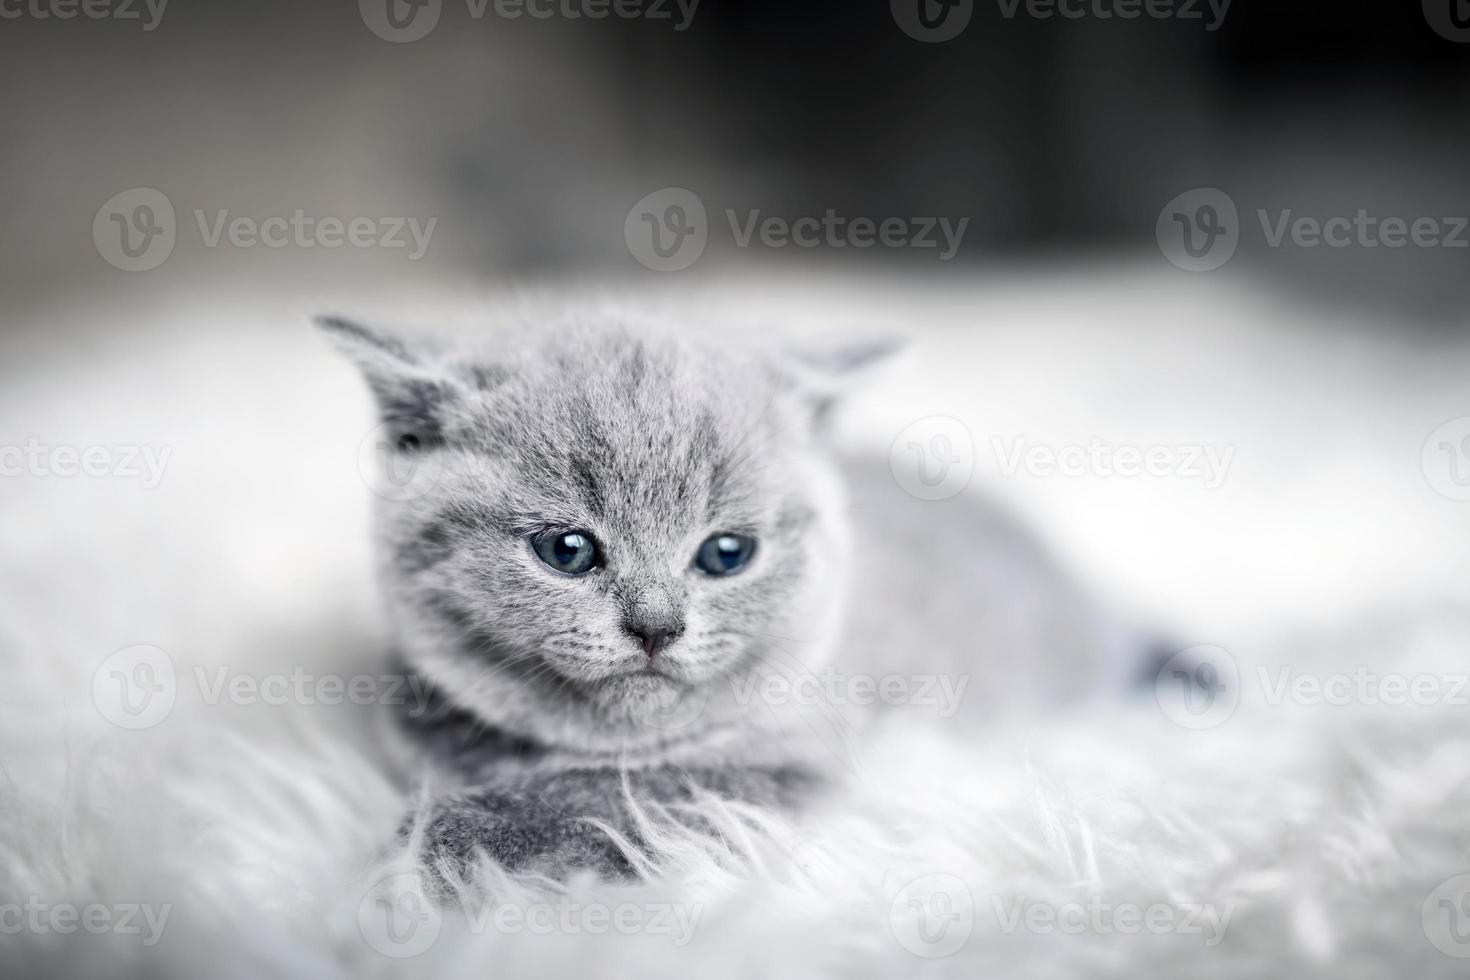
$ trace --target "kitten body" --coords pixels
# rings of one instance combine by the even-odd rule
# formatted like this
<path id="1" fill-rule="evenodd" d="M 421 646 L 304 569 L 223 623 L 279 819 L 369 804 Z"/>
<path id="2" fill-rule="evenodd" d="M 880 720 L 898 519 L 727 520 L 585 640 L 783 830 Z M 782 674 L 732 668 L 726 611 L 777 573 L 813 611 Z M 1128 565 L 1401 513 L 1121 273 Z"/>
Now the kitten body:
<path id="1" fill-rule="evenodd" d="M 791 804 L 840 764 L 853 768 L 851 732 L 878 707 L 916 709 L 859 695 L 890 677 L 979 680 L 949 717 L 973 717 L 1086 691 L 1109 661 L 1099 619 L 1074 587 L 1012 523 L 971 499 L 925 502 L 905 495 L 884 467 L 842 458 L 827 432 L 830 409 L 875 348 L 796 354 L 625 323 L 570 321 L 473 345 L 406 342 L 339 319 L 321 322 L 364 372 L 376 396 L 389 454 L 413 473 L 405 492 L 386 493 L 377 517 L 382 573 L 400 659 L 436 692 L 432 707 L 407 725 L 416 754 L 459 781 L 463 790 L 431 805 L 422 823 L 429 853 L 462 861 L 481 851 L 514 868 L 624 867 L 620 854 L 588 818 L 631 832 L 635 801 L 678 802 L 703 789 L 762 803 Z M 538 558 L 533 541 L 567 531 L 595 540 L 601 564 L 586 574 L 567 575 Z M 704 573 L 694 562 L 702 542 L 723 534 L 747 535 L 757 543 L 748 566 L 724 577 Z M 651 656 L 638 639 L 656 628 L 677 638 Z"/>

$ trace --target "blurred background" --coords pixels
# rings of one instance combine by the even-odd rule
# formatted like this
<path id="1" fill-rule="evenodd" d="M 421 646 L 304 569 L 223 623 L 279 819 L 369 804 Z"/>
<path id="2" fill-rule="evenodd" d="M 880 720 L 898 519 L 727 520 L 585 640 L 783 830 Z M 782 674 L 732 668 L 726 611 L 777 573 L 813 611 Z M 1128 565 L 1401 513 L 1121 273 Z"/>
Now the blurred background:
<path id="1" fill-rule="evenodd" d="M 1109 16 L 1113 3 L 1050 3 L 963 0 L 936 32 L 920 26 L 915 2 L 652 0 L 595 20 L 569 0 L 464 0 L 202 3 L 110 0 L 97 8 L 115 15 L 56 17 L 45 0 L 15 1 L 0 24 L 0 76 L 5 88 L 0 279 L 11 312 L 86 288 L 138 287 L 99 256 L 88 231 L 100 205 L 126 188 L 154 187 L 171 201 L 179 224 L 169 260 L 144 278 L 150 295 L 212 278 L 278 284 L 362 276 L 386 288 L 437 277 L 498 284 L 533 277 L 641 272 L 623 243 L 623 219 L 638 200 L 665 186 L 698 193 L 715 222 L 709 255 L 690 276 L 761 262 L 832 261 L 869 271 L 897 266 L 958 282 L 997 266 L 1153 252 L 1158 212 L 1181 191 L 1214 186 L 1231 196 L 1245 219 L 1235 274 L 1251 267 L 1277 287 L 1347 309 L 1369 304 L 1392 314 L 1400 330 L 1449 329 L 1463 321 L 1467 248 L 1270 248 L 1254 214 L 1438 217 L 1470 213 L 1464 177 L 1470 46 L 1451 18 L 1457 0 L 1389 4 L 1296 0 L 1288 4 L 1180 0 L 1157 7 L 1171 16 Z M 721 217 L 726 209 L 792 217 L 830 209 L 846 217 L 968 216 L 963 248 L 951 263 L 921 249 L 737 250 Z M 302 209 L 310 216 L 437 216 L 430 249 L 414 262 L 394 248 L 206 248 L 192 211 L 262 219 Z"/>
<path id="2" fill-rule="evenodd" d="M 1459 0 L 1391 4 L 996 0 L 864 2 L 487 0 L 68 4 L 63 0 L 0 3 L 0 214 L 0 417 L 6 444 L 145 445 L 174 454 L 161 482 L 10 478 L 1 483 L 14 629 L 80 594 L 117 597 L 78 655 L 169 634 L 186 608 L 200 623 L 330 621 L 322 596 L 342 596 L 357 621 L 375 616 L 356 451 L 368 423 L 366 394 L 304 324 L 323 309 L 429 328 L 483 324 L 513 299 L 554 302 L 585 293 L 804 332 L 893 332 L 915 340 L 916 361 L 852 409 L 851 438 L 882 452 L 917 419 L 954 417 L 968 430 L 977 488 L 1018 511 L 1098 590 L 1186 640 L 1213 641 L 1462 594 L 1470 449 L 1466 378 L 1470 191 L 1465 178 L 1470 47 Z M 1225 480 L 1069 478 L 1003 471 L 1001 445 L 1075 446 L 1100 438 L 1112 445 L 1191 445 L 1235 453 Z M 822 221 L 829 213 L 848 223 L 807 248 L 752 230 L 767 218 Z M 889 218 L 908 236 L 928 227 L 932 248 L 872 241 Z M 1362 215 L 1372 223 L 1329 245 L 1321 228 Z"/>

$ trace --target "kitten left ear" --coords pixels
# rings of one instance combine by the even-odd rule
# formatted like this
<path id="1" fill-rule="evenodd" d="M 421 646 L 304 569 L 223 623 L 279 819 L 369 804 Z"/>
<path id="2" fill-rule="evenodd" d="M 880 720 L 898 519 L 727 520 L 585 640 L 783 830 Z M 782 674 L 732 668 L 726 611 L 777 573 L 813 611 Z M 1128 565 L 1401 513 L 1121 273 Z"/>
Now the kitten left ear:
<path id="1" fill-rule="evenodd" d="M 852 391 L 866 383 L 892 361 L 906 346 L 899 338 L 888 337 L 864 341 L 819 347 L 804 347 L 787 351 L 788 376 L 794 381 L 797 392 L 810 407 L 817 425 L 825 424 L 833 408 Z"/>
<path id="2" fill-rule="evenodd" d="M 443 408 L 457 393 L 457 385 L 426 357 L 427 351 L 416 349 L 403 339 L 338 316 L 318 316 L 312 322 L 325 333 L 335 346 L 359 367 L 375 397 L 383 421 L 407 419 L 419 420 L 437 430 L 442 421 Z"/>

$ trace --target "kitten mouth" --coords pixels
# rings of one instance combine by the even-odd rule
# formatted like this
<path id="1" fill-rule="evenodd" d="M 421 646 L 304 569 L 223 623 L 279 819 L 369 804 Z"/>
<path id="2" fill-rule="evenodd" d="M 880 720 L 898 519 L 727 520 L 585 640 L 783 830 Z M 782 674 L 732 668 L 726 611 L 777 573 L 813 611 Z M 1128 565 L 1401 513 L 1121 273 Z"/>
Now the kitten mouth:
<path id="1" fill-rule="evenodd" d="M 683 686 L 673 678 L 662 672 L 647 667 L 628 676 L 628 680 L 635 685 L 652 686 Z"/>
<path id="2" fill-rule="evenodd" d="M 651 682 L 660 682 L 665 685 L 670 686 L 680 691 L 684 691 L 697 686 L 697 680 L 691 677 L 684 667 L 671 661 L 652 659 L 631 675 L 644 678 Z"/>
<path id="3" fill-rule="evenodd" d="M 620 678 L 630 689 L 656 691 L 671 690 L 682 690 L 688 686 L 685 682 L 651 664 L 649 664 Z"/>
<path id="4" fill-rule="evenodd" d="M 646 667 L 608 679 L 597 685 L 592 697 L 606 710 L 619 715 L 640 716 L 650 711 L 662 710 L 678 702 L 688 686 L 655 669 Z"/>

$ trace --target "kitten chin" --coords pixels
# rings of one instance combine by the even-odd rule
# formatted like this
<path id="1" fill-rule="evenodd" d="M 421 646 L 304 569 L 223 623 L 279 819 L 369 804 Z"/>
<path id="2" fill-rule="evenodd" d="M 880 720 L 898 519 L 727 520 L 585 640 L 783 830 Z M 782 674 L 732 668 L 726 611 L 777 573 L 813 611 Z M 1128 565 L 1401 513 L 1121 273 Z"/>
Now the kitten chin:
<path id="1" fill-rule="evenodd" d="M 652 670 L 644 670 L 601 681 L 590 693 L 591 698 L 601 712 L 612 721 L 650 721 L 667 714 L 678 707 L 691 690 L 688 686 Z"/>

